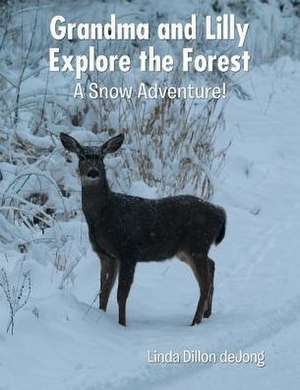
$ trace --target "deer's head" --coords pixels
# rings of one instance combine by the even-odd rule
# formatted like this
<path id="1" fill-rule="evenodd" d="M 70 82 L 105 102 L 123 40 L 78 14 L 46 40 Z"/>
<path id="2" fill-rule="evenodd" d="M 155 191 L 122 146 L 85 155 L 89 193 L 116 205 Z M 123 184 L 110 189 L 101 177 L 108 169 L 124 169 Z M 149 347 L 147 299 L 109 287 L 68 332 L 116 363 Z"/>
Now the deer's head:
<path id="1" fill-rule="evenodd" d="M 116 152 L 120 147 L 124 140 L 124 135 L 120 134 L 110 139 L 102 145 L 97 147 L 93 146 L 84 146 L 79 143 L 76 139 L 64 133 L 60 133 L 60 138 L 63 145 L 65 149 L 76 154 L 79 159 L 79 172 L 82 184 L 83 185 L 92 185 L 97 184 L 105 179 L 105 173 L 104 158 L 107 154 Z"/>

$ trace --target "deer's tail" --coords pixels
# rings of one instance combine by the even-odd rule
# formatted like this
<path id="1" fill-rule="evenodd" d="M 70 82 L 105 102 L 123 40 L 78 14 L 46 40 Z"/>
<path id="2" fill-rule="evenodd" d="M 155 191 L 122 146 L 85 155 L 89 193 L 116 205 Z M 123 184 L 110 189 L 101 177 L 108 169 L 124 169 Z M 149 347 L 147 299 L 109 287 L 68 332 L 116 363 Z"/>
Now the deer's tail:
<path id="1" fill-rule="evenodd" d="M 226 215 L 225 210 L 222 209 L 223 213 L 223 216 L 221 224 L 220 229 L 217 236 L 216 237 L 215 241 L 215 245 L 219 245 L 217 244 L 221 243 L 225 236 L 226 228 Z"/>

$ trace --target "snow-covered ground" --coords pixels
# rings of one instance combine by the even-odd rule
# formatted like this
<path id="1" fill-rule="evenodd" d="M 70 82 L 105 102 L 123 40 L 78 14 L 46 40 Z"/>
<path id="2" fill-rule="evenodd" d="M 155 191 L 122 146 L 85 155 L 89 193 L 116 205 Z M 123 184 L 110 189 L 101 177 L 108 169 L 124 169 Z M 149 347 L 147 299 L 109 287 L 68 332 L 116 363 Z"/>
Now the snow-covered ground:
<path id="1" fill-rule="evenodd" d="M 99 264 L 88 243 L 83 219 L 68 223 L 66 229 L 77 229 L 88 250 L 85 257 L 77 266 L 74 284 L 58 290 L 61 277 L 53 271 L 53 265 L 35 262 L 32 277 L 32 295 L 29 302 L 17 316 L 14 336 L 5 333 L 7 315 L 5 298 L 0 297 L 0 390 L 47 390 L 152 389 L 250 389 L 281 390 L 288 385 L 290 390 L 296 390 L 300 383 L 300 339 L 298 334 L 300 323 L 299 259 L 300 201 L 300 155 L 299 108 L 300 86 L 300 64 L 287 59 L 282 59 L 273 65 L 258 68 L 243 77 L 242 83 L 253 99 L 245 102 L 232 97 L 226 108 L 226 130 L 222 136 L 233 141 L 224 168 L 216 183 L 216 193 L 213 201 L 224 206 L 228 214 L 227 234 L 220 246 L 210 251 L 216 262 L 215 296 L 212 317 L 196 327 L 189 327 L 198 297 L 198 288 L 190 269 L 177 260 L 162 263 L 138 264 L 135 280 L 128 302 L 128 328 L 123 328 L 117 324 L 116 290 L 112 294 L 107 313 L 99 312 L 96 303 L 91 307 L 98 288 Z M 182 364 L 152 364 L 147 361 L 147 351 L 169 351 L 180 352 L 186 349 L 196 349 L 205 352 L 265 352 L 264 368 L 259 368 L 254 364 Z M 134 192 L 147 193 L 148 189 L 137 185 Z"/>

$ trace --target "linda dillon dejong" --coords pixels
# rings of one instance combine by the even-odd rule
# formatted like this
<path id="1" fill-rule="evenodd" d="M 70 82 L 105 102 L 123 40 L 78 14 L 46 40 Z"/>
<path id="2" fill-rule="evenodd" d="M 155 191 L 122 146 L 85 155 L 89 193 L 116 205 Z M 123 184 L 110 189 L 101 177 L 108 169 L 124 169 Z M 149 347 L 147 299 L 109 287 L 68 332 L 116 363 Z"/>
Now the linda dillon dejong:
<path id="1" fill-rule="evenodd" d="M 85 98 L 96 99 L 100 98 L 105 99 L 120 99 L 118 98 L 130 99 L 134 97 L 149 99 L 165 98 L 172 99 L 180 98 L 189 99 L 207 99 L 212 98 L 216 99 L 225 98 L 227 93 L 226 88 L 226 84 L 224 83 L 214 86 L 197 86 L 190 84 L 178 87 L 173 86 L 161 85 L 154 83 L 153 85 L 149 85 L 142 82 L 136 87 L 130 86 L 108 86 L 100 85 L 96 82 L 92 82 L 88 86 L 86 90 L 83 89 L 80 83 L 77 83 L 74 92 L 74 98 Z"/>
<path id="2" fill-rule="evenodd" d="M 147 362 L 153 364 L 168 364 L 187 363 L 210 364 L 215 364 L 219 363 L 224 364 L 251 364 L 259 368 L 265 367 L 265 351 L 249 352 L 240 350 L 235 352 L 225 350 L 219 353 L 213 352 L 206 352 L 195 349 L 185 349 L 181 351 L 170 350 L 165 352 L 156 351 L 158 350 L 147 351 Z"/>

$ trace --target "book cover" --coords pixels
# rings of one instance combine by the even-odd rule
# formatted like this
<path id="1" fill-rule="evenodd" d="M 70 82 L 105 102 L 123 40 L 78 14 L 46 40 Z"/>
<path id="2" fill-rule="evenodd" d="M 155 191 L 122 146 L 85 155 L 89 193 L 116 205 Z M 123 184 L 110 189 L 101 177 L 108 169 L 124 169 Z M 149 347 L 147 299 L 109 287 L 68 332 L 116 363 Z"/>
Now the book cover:
<path id="1" fill-rule="evenodd" d="M 0 0 L 0 390 L 183 389 L 282 389 L 288 384 L 294 390 L 299 384 L 299 295 L 298 238 L 300 207 L 299 188 L 300 2 L 295 0 L 210 0 L 206 1 L 128 0 Z"/>

